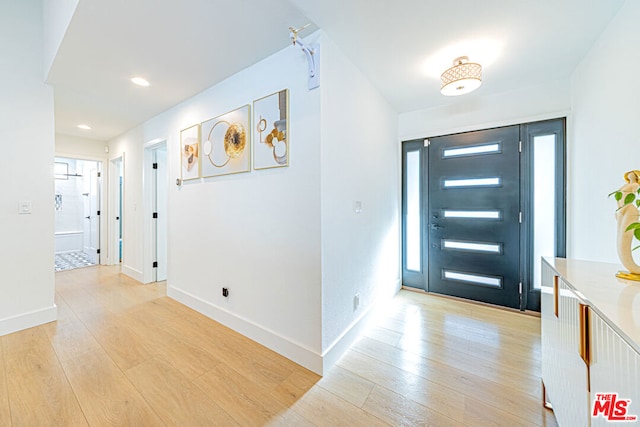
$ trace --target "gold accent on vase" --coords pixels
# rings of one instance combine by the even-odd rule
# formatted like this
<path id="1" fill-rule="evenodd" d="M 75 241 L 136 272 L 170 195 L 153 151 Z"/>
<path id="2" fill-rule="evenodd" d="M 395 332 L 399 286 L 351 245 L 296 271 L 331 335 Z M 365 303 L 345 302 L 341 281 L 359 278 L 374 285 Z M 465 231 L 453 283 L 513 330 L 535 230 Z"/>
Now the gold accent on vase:
<path id="1" fill-rule="evenodd" d="M 635 281 L 640 281 L 640 274 L 630 273 L 626 271 L 619 271 L 616 273 L 616 277 L 623 279 Z"/>

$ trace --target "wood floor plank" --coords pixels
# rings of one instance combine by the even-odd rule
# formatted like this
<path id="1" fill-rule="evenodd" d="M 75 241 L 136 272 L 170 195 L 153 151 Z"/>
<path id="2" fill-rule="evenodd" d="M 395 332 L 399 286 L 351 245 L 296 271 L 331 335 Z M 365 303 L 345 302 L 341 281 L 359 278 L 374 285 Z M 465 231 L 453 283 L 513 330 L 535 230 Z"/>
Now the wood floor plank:
<path id="1" fill-rule="evenodd" d="M 458 419 L 462 422 L 461 415 L 464 407 L 462 399 L 456 397 L 455 391 L 444 384 L 437 383 L 392 365 L 380 361 L 353 350 L 349 350 L 338 362 L 339 366 L 391 391 L 403 395 L 428 408 L 436 411 L 452 419 Z"/>
<path id="2" fill-rule="evenodd" d="M 6 367 L 3 349 L 3 341 L 0 336 L 0 427 L 8 427 L 12 425 L 10 408 L 9 401 L 9 396 L 7 388 L 7 383 L 5 371 L 6 371 Z"/>
<path id="3" fill-rule="evenodd" d="M 399 349 L 364 338 L 353 347 L 356 351 L 429 380 L 453 390 L 457 395 L 466 395 L 474 399 L 518 415 L 526 420 L 542 423 L 548 417 L 548 413 L 539 403 L 539 394 L 523 391 L 521 385 L 516 382 L 498 383 L 453 367 L 441 362 L 437 362 L 415 355 L 408 354 Z M 452 413 L 460 409 L 453 407 L 444 412 L 453 417 Z M 438 402 L 438 398 L 434 396 L 426 397 L 434 402 Z M 447 407 L 441 400 L 439 404 L 442 409 Z M 540 389 L 536 384 L 534 391 L 541 393 Z M 391 371 L 385 375 L 396 375 Z M 418 401 L 422 402 L 422 397 L 417 397 Z M 359 364 L 367 362 L 360 360 Z M 416 396 L 420 396 L 419 392 Z"/>
<path id="4" fill-rule="evenodd" d="M 50 341 L 60 360 L 68 360 L 89 352 L 96 351 L 101 349 L 100 345 L 82 323 L 76 323 L 68 324 L 63 328 L 51 328 L 47 329 Z"/>
<path id="5" fill-rule="evenodd" d="M 334 366 L 318 383 L 319 386 L 329 391 L 348 402 L 356 406 L 361 408 L 364 404 L 375 385 L 374 383 L 338 366 Z"/>
<path id="6" fill-rule="evenodd" d="M 471 347 L 464 352 L 457 347 L 432 343 L 426 340 L 416 340 L 412 338 L 403 338 L 397 346 L 404 351 L 447 364 L 458 369 L 477 374 L 490 380 L 507 382 L 512 381 L 519 381 L 525 384 L 532 384 L 539 383 L 540 373 L 540 364 L 531 362 L 530 360 L 519 355 L 513 355 L 508 351 L 494 351 L 494 358 L 486 357 L 486 353 L 480 352 L 472 352 Z"/>
<path id="7" fill-rule="evenodd" d="M 33 349 L 49 348 L 50 344 L 45 327 L 41 326 L 24 330 L 3 336 L 3 349 L 5 356 L 14 353 L 18 353 Z"/>
<path id="8" fill-rule="evenodd" d="M 95 351 L 63 362 L 63 366 L 88 422 L 92 425 L 101 426 L 122 426 L 126 425 L 137 426 L 154 426 L 163 425 L 162 421 L 104 351 Z"/>
<path id="9" fill-rule="evenodd" d="M 143 318 L 131 317 L 128 315 L 122 315 L 121 320 L 130 330 L 134 332 L 142 344 L 156 355 L 161 357 L 169 362 L 188 378 L 192 380 L 204 374 L 219 364 L 221 361 L 210 353 L 205 351 L 200 347 L 189 344 L 184 336 L 171 334 L 167 325 L 163 324 L 157 325 L 152 322 L 145 322 Z M 153 311 L 149 311 L 147 315 L 152 316 Z"/>
<path id="10" fill-rule="evenodd" d="M 124 372 L 136 388 L 167 425 L 172 426 L 200 426 L 223 425 L 228 426 L 237 425 L 233 418 L 188 379 L 169 364 L 161 360 L 153 358 Z"/>
<path id="11" fill-rule="evenodd" d="M 435 426 L 439 427 L 458 426 L 464 425 L 435 411 L 425 407 L 399 394 L 376 385 L 367 399 L 363 409 L 394 426 Z"/>
<path id="12" fill-rule="evenodd" d="M 193 347 L 202 349 L 227 365 L 242 373 L 248 379 L 263 384 L 268 387 L 274 387 L 283 381 L 297 368 L 296 364 L 268 349 L 226 328 L 210 319 L 199 322 L 193 323 L 183 319 L 177 319 L 166 325 L 164 331 L 169 334 Z"/>
<path id="13" fill-rule="evenodd" d="M 320 387 L 314 387 L 290 407 L 292 409 L 314 424 L 321 426 L 360 426 L 364 427 L 383 426 L 387 426 L 391 425 L 372 414 L 342 399 Z"/>
<path id="14" fill-rule="evenodd" d="M 402 338 L 402 334 L 401 333 L 384 328 L 380 327 L 370 327 L 365 331 L 363 335 L 370 338 L 392 345 L 397 345 Z"/>
<path id="15" fill-rule="evenodd" d="M 320 376 L 310 371 L 300 367 L 300 369 L 295 370 L 290 376 L 271 390 L 271 393 L 282 403 L 286 406 L 289 407 L 307 393 L 312 388 L 316 385 L 321 378 Z"/>
<path id="16" fill-rule="evenodd" d="M 130 368 L 153 358 L 155 353 L 145 345 L 144 341 L 130 329 L 126 325 L 126 323 L 122 321 L 117 317 L 113 317 L 109 321 L 92 323 L 89 326 L 92 334 L 121 370 L 125 371 Z"/>
<path id="17" fill-rule="evenodd" d="M 54 348 L 44 345 L 32 345 L 22 350 L 5 353 L 5 361 L 10 408 L 13 426 L 65 426 L 69 425 L 78 426 L 88 425 L 65 374 L 53 349 Z"/>
<path id="18" fill-rule="evenodd" d="M 224 364 L 221 364 L 214 369 L 194 381 L 196 385 L 206 393 L 228 413 L 233 417 L 238 424 L 245 426 L 262 426 L 288 409 L 266 389 L 244 377 Z M 289 415 L 295 418 L 295 413 Z"/>

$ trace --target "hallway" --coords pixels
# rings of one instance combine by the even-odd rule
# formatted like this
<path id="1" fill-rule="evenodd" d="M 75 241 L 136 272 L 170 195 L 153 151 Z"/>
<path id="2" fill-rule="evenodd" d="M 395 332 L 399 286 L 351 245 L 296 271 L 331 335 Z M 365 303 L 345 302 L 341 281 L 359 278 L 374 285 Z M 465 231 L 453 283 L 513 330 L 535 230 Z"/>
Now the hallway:
<path id="1" fill-rule="evenodd" d="M 541 408 L 539 318 L 402 290 L 377 317 L 366 335 L 355 344 L 326 376 L 322 378 L 167 297 L 164 283 L 143 285 L 119 273 L 119 268 L 99 266 L 56 273 L 59 321 L 0 337 L 0 426 L 37 425 L 138 425 L 349 425 L 495 425 L 524 426 L 556 425 L 552 413 Z"/>

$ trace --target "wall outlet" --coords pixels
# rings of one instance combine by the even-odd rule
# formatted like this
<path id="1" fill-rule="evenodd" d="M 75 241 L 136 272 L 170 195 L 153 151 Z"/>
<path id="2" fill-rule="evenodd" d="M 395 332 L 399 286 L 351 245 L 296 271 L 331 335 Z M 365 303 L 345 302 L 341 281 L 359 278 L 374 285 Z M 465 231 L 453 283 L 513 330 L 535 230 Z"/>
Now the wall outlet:
<path id="1" fill-rule="evenodd" d="M 229 296 L 229 289 L 225 287 L 223 287 L 222 290 L 222 296 L 226 298 L 227 297 Z"/>
<path id="2" fill-rule="evenodd" d="M 359 308 L 360 302 L 360 297 L 359 293 L 356 293 L 353 299 L 353 310 L 355 311 Z"/>

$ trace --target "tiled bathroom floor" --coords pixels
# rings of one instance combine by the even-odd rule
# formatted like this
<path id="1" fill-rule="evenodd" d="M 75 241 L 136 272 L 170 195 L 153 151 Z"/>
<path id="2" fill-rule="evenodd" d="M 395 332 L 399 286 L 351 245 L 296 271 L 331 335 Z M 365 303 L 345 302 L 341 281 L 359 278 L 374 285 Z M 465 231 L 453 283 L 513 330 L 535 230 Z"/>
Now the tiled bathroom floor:
<path id="1" fill-rule="evenodd" d="M 73 252 L 69 253 L 55 254 L 55 271 L 60 271 L 72 269 L 82 267 L 94 265 L 83 252 Z"/>

